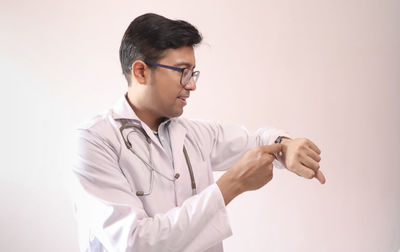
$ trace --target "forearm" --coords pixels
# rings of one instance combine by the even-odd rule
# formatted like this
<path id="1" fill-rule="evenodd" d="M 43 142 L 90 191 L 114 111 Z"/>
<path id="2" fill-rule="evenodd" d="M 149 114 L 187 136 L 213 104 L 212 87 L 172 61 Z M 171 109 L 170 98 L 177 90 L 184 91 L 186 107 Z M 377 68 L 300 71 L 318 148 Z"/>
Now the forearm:
<path id="1" fill-rule="evenodd" d="M 221 192 L 224 199 L 225 205 L 227 205 L 236 197 L 243 192 L 243 190 L 238 180 L 232 175 L 230 171 L 228 171 L 222 175 L 218 180 L 216 183 L 218 186 Z"/>

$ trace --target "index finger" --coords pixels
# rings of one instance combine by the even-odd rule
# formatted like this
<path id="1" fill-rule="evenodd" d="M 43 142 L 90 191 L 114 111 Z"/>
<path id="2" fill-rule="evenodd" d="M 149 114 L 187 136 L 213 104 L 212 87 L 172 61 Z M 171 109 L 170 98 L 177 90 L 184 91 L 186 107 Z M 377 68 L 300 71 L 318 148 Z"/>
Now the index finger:
<path id="1" fill-rule="evenodd" d="M 283 146 L 279 143 L 275 143 L 270 145 L 264 145 L 259 147 L 265 152 L 271 154 L 278 152 L 280 152 L 282 147 Z"/>

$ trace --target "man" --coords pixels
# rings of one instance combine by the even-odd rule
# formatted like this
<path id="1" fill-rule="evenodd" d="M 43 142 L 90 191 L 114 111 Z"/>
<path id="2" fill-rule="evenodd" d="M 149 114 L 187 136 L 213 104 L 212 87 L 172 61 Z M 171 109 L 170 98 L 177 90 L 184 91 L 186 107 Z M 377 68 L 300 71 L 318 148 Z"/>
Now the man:
<path id="1" fill-rule="evenodd" d="M 222 240 L 232 235 L 225 207 L 230 201 L 243 192 L 260 188 L 270 181 L 273 175 L 273 166 L 283 166 L 301 176 L 308 178 L 316 177 L 321 183 L 325 182 L 324 175 L 319 171 L 320 151 L 317 146 L 307 139 L 291 139 L 284 131 L 268 128 L 261 129 L 254 133 L 247 132 L 244 128 L 224 126 L 216 123 L 191 120 L 180 118 L 191 92 L 195 90 L 199 72 L 195 70 L 194 46 L 200 43 L 202 39 L 197 29 L 185 21 L 171 20 L 155 14 L 146 14 L 136 18 L 125 32 L 120 49 L 120 58 L 123 72 L 128 82 L 128 91 L 111 110 L 92 119 L 78 130 L 76 162 L 73 169 L 76 186 L 74 191 L 75 211 L 79 226 L 81 251 L 223 251 Z M 228 170 L 214 183 L 212 171 Z"/>

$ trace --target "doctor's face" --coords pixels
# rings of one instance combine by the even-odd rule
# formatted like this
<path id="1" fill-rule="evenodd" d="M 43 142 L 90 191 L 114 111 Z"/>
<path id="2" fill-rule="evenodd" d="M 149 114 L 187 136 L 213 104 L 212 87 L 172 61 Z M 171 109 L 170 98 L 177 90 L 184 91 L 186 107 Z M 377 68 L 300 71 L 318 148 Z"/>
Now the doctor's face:
<path id="1" fill-rule="evenodd" d="M 183 112 L 183 107 L 187 104 L 190 92 L 196 90 L 196 85 L 192 77 L 189 83 L 183 87 L 180 82 L 181 78 L 181 72 L 158 66 L 154 66 L 151 71 L 151 77 L 150 82 L 147 88 L 147 96 L 149 105 L 159 118 L 170 118 L 180 116 Z M 185 68 L 194 69 L 195 63 L 194 49 L 190 46 L 187 46 L 176 49 L 167 49 L 164 53 L 164 57 L 156 63 L 181 68 Z"/>

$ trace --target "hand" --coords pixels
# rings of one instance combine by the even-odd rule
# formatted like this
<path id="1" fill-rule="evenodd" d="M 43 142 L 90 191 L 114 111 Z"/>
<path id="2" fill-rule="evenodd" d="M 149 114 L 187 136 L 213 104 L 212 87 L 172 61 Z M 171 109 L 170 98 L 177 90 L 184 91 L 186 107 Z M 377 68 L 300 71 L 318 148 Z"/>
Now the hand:
<path id="1" fill-rule="evenodd" d="M 270 181 L 273 176 L 273 167 L 272 163 L 274 159 L 274 153 L 281 151 L 282 145 L 280 144 L 274 144 L 266 146 L 259 146 L 250 150 L 238 161 L 224 175 L 220 177 L 217 183 L 223 196 L 226 205 L 234 198 L 241 193 L 246 191 L 259 189 Z"/>
<path id="2" fill-rule="evenodd" d="M 321 159 L 320 156 L 321 152 L 317 146 L 311 141 L 307 139 L 304 138 L 300 139 L 283 139 L 281 143 L 282 145 L 282 155 L 278 159 L 291 171 L 295 173 L 300 176 L 310 179 L 315 177 L 322 184 L 324 184 L 326 180 L 324 174 L 320 171 L 320 167 L 319 163 Z"/>
<path id="3" fill-rule="evenodd" d="M 272 163 L 275 158 L 274 155 L 275 152 L 280 152 L 282 147 L 281 144 L 274 144 L 270 145 L 264 146 L 259 146 L 252 149 L 247 152 L 229 171 L 232 172 L 240 183 L 243 191 L 255 190 L 260 188 L 266 184 L 272 179 L 273 175 L 273 167 Z"/>

